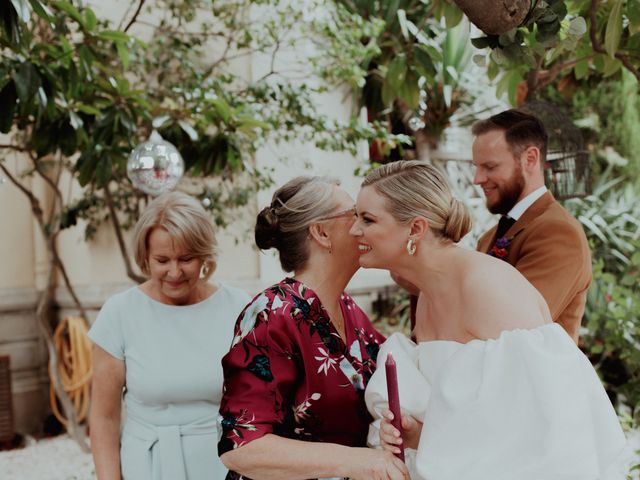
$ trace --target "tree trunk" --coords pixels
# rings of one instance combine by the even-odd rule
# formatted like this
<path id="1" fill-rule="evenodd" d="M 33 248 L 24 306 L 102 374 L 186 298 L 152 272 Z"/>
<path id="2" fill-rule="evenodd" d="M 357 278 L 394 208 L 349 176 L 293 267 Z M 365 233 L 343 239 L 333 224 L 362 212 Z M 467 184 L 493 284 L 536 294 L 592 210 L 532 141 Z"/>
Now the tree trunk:
<path id="1" fill-rule="evenodd" d="M 466 14 L 470 21 L 486 34 L 500 35 L 509 31 L 521 24 L 526 17 L 531 7 L 531 0 L 454 0 L 454 3 Z"/>
<path id="2" fill-rule="evenodd" d="M 90 453 L 84 428 L 78 421 L 74 405 L 64 388 L 60 376 L 58 368 L 58 358 L 57 353 L 53 339 L 53 334 L 50 323 L 50 318 L 53 302 L 53 294 L 55 286 L 55 275 L 56 269 L 53 261 L 49 261 L 49 271 L 47 277 L 47 283 L 38 302 L 36 313 L 39 327 L 46 344 L 49 356 L 49 367 L 50 379 L 53 385 L 57 397 L 61 404 L 65 416 L 67 420 L 66 428 L 68 433 L 76 442 L 85 453 Z M 55 242 L 55 237 L 46 240 L 50 251 L 52 243 Z"/>
<path id="3" fill-rule="evenodd" d="M 59 272 L 80 314 L 86 319 L 86 311 L 78 298 L 67 274 L 66 270 L 57 250 L 56 241 L 59 230 L 59 224 L 55 223 L 56 211 L 62 211 L 62 195 L 56 183 L 43 172 L 36 156 L 26 148 L 10 146 L 11 149 L 26 152 L 34 163 L 34 170 L 51 188 L 54 193 L 53 202 L 49 218 L 45 220 L 45 213 L 39 199 L 9 171 L 7 167 L 0 162 L 0 169 L 9 179 L 29 200 L 32 212 L 45 242 L 48 258 L 48 272 L 46 285 L 37 304 L 36 315 L 39 327 L 48 349 L 50 378 L 67 420 L 66 428 L 69 434 L 78 444 L 84 452 L 90 452 L 87 442 L 84 427 L 79 424 L 73 403 L 64 388 L 58 369 L 58 357 L 53 338 L 53 333 L 51 325 L 51 313 L 54 302 L 55 274 Z M 56 210 L 56 202 L 60 203 Z"/>
<path id="4" fill-rule="evenodd" d="M 420 160 L 424 162 L 431 163 L 432 152 L 437 146 L 437 142 L 429 135 L 423 130 L 425 129 L 420 129 L 414 133 L 414 140 L 416 156 L 416 159 Z"/>

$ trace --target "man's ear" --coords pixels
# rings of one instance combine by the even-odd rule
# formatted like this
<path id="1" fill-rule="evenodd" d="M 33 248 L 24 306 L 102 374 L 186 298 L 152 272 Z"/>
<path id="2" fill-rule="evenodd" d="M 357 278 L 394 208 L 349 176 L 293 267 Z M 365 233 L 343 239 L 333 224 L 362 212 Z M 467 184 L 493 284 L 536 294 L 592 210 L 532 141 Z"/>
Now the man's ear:
<path id="1" fill-rule="evenodd" d="M 409 237 L 415 240 L 420 240 L 425 236 L 429 229 L 429 224 L 427 219 L 421 216 L 417 216 L 409 224 L 410 228 Z"/>
<path id="2" fill-rule="evenodd" d="M 324 224 L 320 223 L 315 223 L 309 226 L 309 233 L 310 237 L 318 243 L 322 247 L 326 249 L 331 248 L 331 241 L 327 230 Z"/>
<path id="3" fill-rule="evenodd" d="M 530 146 L 526 148 L 521 157 L 523 164 L 523 168 L 528 174 L 543 170 L 540 163 L 541 159 L 540 152 L 539 148 L 535 146 Z"/>

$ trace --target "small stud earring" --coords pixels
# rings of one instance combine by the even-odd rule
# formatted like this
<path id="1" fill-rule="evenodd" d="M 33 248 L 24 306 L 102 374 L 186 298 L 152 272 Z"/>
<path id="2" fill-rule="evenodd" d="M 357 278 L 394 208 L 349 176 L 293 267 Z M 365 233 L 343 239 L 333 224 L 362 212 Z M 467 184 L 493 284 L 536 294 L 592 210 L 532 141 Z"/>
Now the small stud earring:
<path id="1" fill-rule="evenodd" d="M 416 250 L 416 246 L 414 242 L 414 239 L 410 238 L 409 239 L 406 246 L 407 253 L 411 256 L 412 256 L 415 254 Z"/>

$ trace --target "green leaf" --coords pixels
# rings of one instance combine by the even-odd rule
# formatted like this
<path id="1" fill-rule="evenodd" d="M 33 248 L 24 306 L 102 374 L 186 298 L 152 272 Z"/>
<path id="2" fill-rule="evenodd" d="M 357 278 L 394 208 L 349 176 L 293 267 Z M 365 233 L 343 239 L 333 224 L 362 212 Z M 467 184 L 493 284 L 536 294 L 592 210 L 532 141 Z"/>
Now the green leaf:
<path id="1" fill-rule="evenodd" d="M 604 348 L 602 344 L 594 344 L 590 349 L 591 353 L 594 354 L 599 354 L 603 352 Z"/>
<path id="2" fill-rule="evenodd" d="M 387 79 L 385 78 L 382 85 L 381 92 L 381 99 L 384 106 L 387 107 L 391 106 L 394 100 L 396 99 L 397 93 L 395 89 Z"/>
<path id="3" fill-rule="evenodd" d="M 69 2 L 65 0 L 55 0 L 51 2 L 53 7 L 66 13 L 77 22 L 84 28 L 85 26 L 84 20 L 82 16 L 78 10 L 74 5 Z"/>
<path id="4" fill-rule="evenodd" d="M 551 10 L 558 16 L 559 20 L 562 20 L 567 14 L 567 7 L 565 1 L 558 1 L 554 3 L 552 2 L 547 2 L 550 6 Z"/>
<path id="5" fill-rule="evenodd" d="M 595 67 L 598 72 L 603 72 L 604 70 L 605 62 L 605 58 L 607 58 L 607 56 L 603 54 L 596 54 L 595 56 L 594 54 L 593 62 Z"/>
<path id="6" fill-rule="evenodd" d="M 38 89 L 41 85 L 40 77 L 34 65 L 29 62 L 23 62 L 13 74 L 12 76 L 15 83 L 17 93 L 21 103 L 28 104 L 35 95 Z"/>
<path id="7" fill-rule="evenodd" d="M 101 115 L 101 111 L 98 109 L 92 106 L 84 104 L 78 104 L 76 108 L 80 111 L 87 114 L 97 116 Z"/>
<path id="8" fill-rule="evenodd" d="M 405 40 L 409 40 L 409 32 L 407 26 L 407 19 L 405 10 L 401 9 L 398 9 L 397 14 L 398 21 L 400 26 L 401 32 Z"/>
<path id="9" fill-rule="evenodd" d="M 21 21 L 25 23 L 29 21 L 30 17 L 30 11 L 29 4 L 24 0 L 11 0 L 13 7 Z"/>
<path id="10" fill-rule="evenodd" d="M 157 130 L 161 128 L 165 123 L 171 119 L 170 115 L 164 114 L 153 118 L 152 123 L 153 128 Z"/>
<path id="11" fill-rule="evenodd" d="M 14 81 L 9 81 L 0 91 L 0 105 L 3 105 L 0 109 L 0 133 L 8 133 L 11 129 L 13 122 L 13 116 L 16 106 L 17 95 Z"/>
<path id="12" fill-rule="evenodd" d="M 224 123 L 229 123 L 232 114 L 232 110 L 229 104 L 224 100 L 220 98 L 216 98 L 209 101 L 209 102 L 214 108 L 218 114 L 222 119 Z"/>
<path id="13" fill-rule="evenodd" d="M 88 81 L 93 79 L 92 64 L 93 66 L 94 57 L 90 49 L 85 45 L 81 45 L 78 49 L 78 54 L 80 58 L 80 62 L 83 71 L 80 77 L 88 77 Z"/>
<path id="14" fill-rule="evenodd" d="M 418 78 L 416 74 L 411 71 L 409 71 L 406 76 L 404 82 L 399 86 L 398 93 L 398 97 L 404 101 L 410 109 L 417 109 L 420 101 L 420 89 L 418 85 Z"/>
<path id="15" fill-rule="evenodd" d="M 606 77 L 612 76 L 614 74 L 621 68 L 622 64 L 618 59 L 608 56 L 604 56 L 604 60 L 603 75 Z"/>
<path id="16" fill-rule="evenodd" d="M 500 72 L 500 67 L 494 62 L 489 62 L 487 68 L 487 76 L 490 81 L 493 81 L 497 76 Z"/>
<path id="17" fill-rule="evenodd" d="M 614 4 L 608 19 L 606 28 L 604 45 L 607 52 L 610 57 L 613 57 L 618 49 L 620 42 L 622 33 L 623 21 L 622 12 L 623 4 L 623 0 L 616 0 Z"/>
<path id="18" fill-rule="evenodd" d="M 266 122 L 262 121 L 246 115 L 242 115 L 237 118 L 238 127 L 242 129 L 247 128 L 251 129 L 258 128 L 264 130 L 270 130 L 270 125 Z"/>
<path id="19" fill-rule="evenodd" d="M 189 137 L 194 142 L 198 140 L 199 136 L 196 130 L 187 121 L 183 120 L 178 120 L 178 123 L 181 128 Z"/>
<path id="20" fill-rule="evenodd" d="M 40 107 L 41 110 L 47 109 L 46 108 L 48 104 L 48 98 L 44 89 L 45 88 L 39 87 L 37 93 L 37 97 Z"/>
<path id="21" fill-rule="evenodd" d="M 474 47 L 479 49 L 483 49 L 491 46 L 491 41 L 489 37 L 485 36 L 486 37 L 479 37 L 473 38 L 472 37 L 471 42 Z"/>
<path id="22" fill-rule="evenodd" d="M 104 154 L 97 163 L 95 173 L 95 179 L 98 187 L 103 187 L 107 185 L 111 179 L 112 173 L 112 162 L 110 157 Z"/>
<path id="23" fill-rule="evenodd" d="M 437 71 L 432 58 L 426 49 L 422 48 L 422 46 L 418 46 L 414 51 L 415 68 L 417 69 L 420 74 L 428 78 L 436 75 Z"/>
<path id="24" fill-rule="evenodd" d="M 407 65 L 406 58 L 404 54 L 399 54 L 390 62 L 387 73 L 385 77 L 385 82 L 389 82 L 393 87 L 398 88 L 402 85 L 405 80 L 406 75 L 407 71 Z"/>
<path id="25" fill-rule="evenodd" d="M 589 63 L 587 59 L 580 59 L 576 64 L 574 68 L 574 72 L 577 80 L 583 79 L 584 78 L 588 75 L 589 71 Z"/>
<path id="26" fill-rule="evenodd" d="M 394 17 L 396 17 L 396 13 L 399 7 L 400 0 L 390 0 L 392 1 L 387 0 L 382 4 L 387 6 L 384 20 L 387 25 L 386 28 L 389 29 L 394 20 Z"/>
<path id="27" fill-rule="evenodd" d="M 463 12 L 456 5 L 452 5 L 446 2 L 443 6 L 444 6 L 443 13 L 445 18 L 446 28 L 452 28 L 458 25 L 463 17 Z"/>
<path id="28" fill-rule="evenodd" d="M 88 151 L 82 154 L 81 154 L 75 166 L 75 168 L 78 173 L 78 181 L 82 187 L 87 185 L 94 177 L 95 169 L 98 159 L 96 155 L 92 151 Z"/>
<path id="29" fill-rule="evenodd" d="M 116 47 L 118 55 L 122 63 L 122 65 L 125 70 L 128 68 L 130 59 L 129 56 L 129 51 L 125 43 L 123 42 L 116 42 Z"/>
<path id="30" fill-rule="evenodd" d="M 640 31 L 640 1 L 636 0 L 630 0 L 627 4 L 627 17 L 629 21 L 629 31 L 632 36 Z"/>
<path id="31" fill-rule="evenodd" d="M 50 22 L 53 20 L 53 15 L 49 9 L 43 4 L 38 0 L 29 0 L 31 6 L 34 12 L 42 18 Z"/>
<path id="32" fill-rule="evenodd" d="M 130 38 L 127 34 L 121 31 L 113 30 L 104 30 L 97 34 L 98 37 L 104 40 L 118 42 L 128 42 Z"/>
<path id="33" fill-rule="evenodd" d="M 567 36 L 570 37 L 579 38 L 587 32 L 587 25 L 585 19 L 582 17 L 575 17 L 570 21 L 569 28 L 567 32 Z"/>
<path id="34" fill-rule="evenodd" d="M 84 10 L 85 16 L 86 27 L 88 31 L 92 32 L 94 31 L 97 24 L 97 19 L 95 14 L 91 8 L 87 8 Z"/>
<path id="35" fill-rule="evenodd" d="M 70 110 L 69 115 L 69 119 L 70 123 L 74 130 L 78 130 L 80 127 L 81 129 L 84 124 L 84 123 L 80 116 L 76 113 Z"/>
<path id="36" fill-rule="evenodd" d="M 599 228 L 588 218 L 584 216 L 579 216 L 578 218 L 581 223 L 594 235 L 600 239 L 603 243 L 607 243 L 607 239 Z"/>

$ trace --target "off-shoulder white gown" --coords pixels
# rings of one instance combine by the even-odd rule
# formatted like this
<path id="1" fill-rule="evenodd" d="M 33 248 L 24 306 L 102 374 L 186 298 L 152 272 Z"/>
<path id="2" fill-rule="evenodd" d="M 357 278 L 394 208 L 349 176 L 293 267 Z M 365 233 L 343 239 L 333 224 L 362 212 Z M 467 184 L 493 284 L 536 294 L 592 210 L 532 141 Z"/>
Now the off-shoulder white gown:
<path id="1" fill-rule="evenodd" d="M 474 340 L 465 344 L 452 341 L 430 341 L 416 344 L 400 334 L 393 334 L 383 345 L 378 356 L 378 365 L 383 366 L 388 352 L 392 352 L 397 365 L 401 407 L 425 423 L 417 451 L 407 450 L 407 463 L 414 480 L 567 480 L 624 479 L 624 467 L 619 460 L 625 445 L 625 438 L 614 410 L 592 365 L 560 325 L 553 323 L 530 330 L 505 331 L 495 340 Z M 370 446 L 379 446 L 378 425 L 381 411 L 387 404 L 385 369 L 380 367 L 369 382 L 365 396 L 368 407 L 374 418 L 369 434 Z"/>

